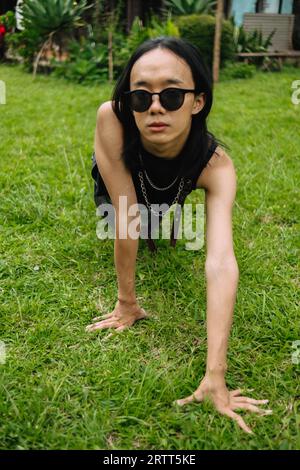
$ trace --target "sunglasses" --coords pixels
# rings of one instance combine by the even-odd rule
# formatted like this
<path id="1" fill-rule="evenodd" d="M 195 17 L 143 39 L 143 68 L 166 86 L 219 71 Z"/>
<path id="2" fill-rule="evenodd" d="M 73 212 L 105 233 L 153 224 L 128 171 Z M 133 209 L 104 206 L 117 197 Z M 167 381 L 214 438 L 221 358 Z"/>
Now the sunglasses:
<path id="1" fill-rule="evenodd" d="M 129 106 L 132 111 L 140 112 L 144 112 L 149 109 L 152 103 L 152 95 L 158 95 L 162 107 L 169 111 L 174 111 L 179 109 L 183 104 L 186 93 L 195 93 L 195 89 L 170 88 L 166 88 L 160 92 L 155 93 L 151 93 L 145 90 L 136 90 L 124 92 L 124 95 L 128 98 L 128 102 Z"/>

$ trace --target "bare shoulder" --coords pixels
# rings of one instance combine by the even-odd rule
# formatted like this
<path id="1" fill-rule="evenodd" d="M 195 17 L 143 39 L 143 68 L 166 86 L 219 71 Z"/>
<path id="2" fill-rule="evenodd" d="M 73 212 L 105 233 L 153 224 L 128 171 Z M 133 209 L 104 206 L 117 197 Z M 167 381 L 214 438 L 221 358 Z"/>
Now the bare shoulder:
<path id="1" fill-rule="evenodd" d="M 122 129 L 122 125 L 118 118 L 117 117 L 113 109 L 113 105 L 112 101 L 107 101 L 102 103 L 99 107 L 97 111 L 97 124 L 100 124 L 100 128 L 104 128 L 112 126 L 116 128 L 117 129 Z"/>
<path id="2" fill-rule="evenodd" d="M 112 104 L 113 104 L 111 100 L 110 100 L 102 103 L 99 107 L 97 113 L 97 117 L 100 116 L 104 115 L 107 116 L 111 115 L 115 115 Z"/>
<path id="3" fill-rule="evenodd" d="M 96 138 L 96 143 L 102 147 L 113 159 L 115 154 L 119 159 L 120 157 L 123 146 L 123 128 L 121 123 L 114 112 L 112 105 L 112 101 L 106 101 L 100 105 L 97 111 Z"/>
<path id="4" fill-rule="evenodd" d="M 212 193 L 214 193 L 231 190 L 235 192 L 236 188 L 236 174 L 233 162 L 229 155 L 218 145 L 216 149 L 208 163 L 201 173 L 197 181 L 196 187 L 204 189 Z"/>

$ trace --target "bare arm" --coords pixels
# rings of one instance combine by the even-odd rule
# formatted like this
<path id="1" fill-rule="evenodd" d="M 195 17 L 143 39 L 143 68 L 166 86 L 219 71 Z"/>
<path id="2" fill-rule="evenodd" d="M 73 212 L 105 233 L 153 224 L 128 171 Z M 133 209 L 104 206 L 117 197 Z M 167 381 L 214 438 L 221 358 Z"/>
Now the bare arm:
<path id="1" fill-rule="evenodd" d="M 115 210 L 116 222 L 116 236 L 114 246 L 114 258 L 117 276 L 118 288 L 118 301 L 115 311 L 105 316 L 108 320 L 93 324 L 91 330 L 109 327 L 114 327 L 119 328 L 124 324 L 119 322 L 113 322 L 113 317 L 140 317 L 144 311 L 137 306 L 136 298 L 135 283 L 136 258 L 138 249 L 139 239 L 131 238 L 128 228 L 130 223 L 136 217 L 128 215 L 128 210 L 131 205 L 137 203 L 136 193 L 131 174 L 126 168 L 121 156 L 123 144 L 123 128 L 112 110 L 111 101 L 102 104 L 98 110 L 94 146 L 97 165 L 110 197 Z M 127 198 L 127 204 L 120 204 L 120 196 Z M 139 224 L 137 232 L 139 234 Z M 120 228 L 122 233 L 120 238 Z M 131 318 L 132 321 L 137 318 Z"/>
<path id="2" fill-rule="evenodd" d="M 236 178 L 235 171 L 232 161 L 224 152 L 213 158 L 212 167 L 208 168 L 205 176 L 206 194 L 206 242 L 207 250 L 205 268 L 207 287 L 207 342 L 208 347 L 207 358 L 207 373 L 224 379 L 227 368 L 227 360 L 226 360 L 228 340 L 232 323 L 239 274 L 237 262 L 234 253 L 232 231 L 232 209 L 236 192 Z"/>
<path id="3" fill-rule="evenodd" d="M 233 248 L 232 225 L 232 209 L 236 192 L 236 177 L 233 162 L 220 148 L 218 154 L 214 154 L 208 166 L 204 169 L 197 182 L 197 186 L 205 189 L 206 199 L 206 238 L 207 250 L 205 268 L 207 287 L 207 349 L 206 372 L 199 386 L 194 393 L 186 398 L 176 401 L 180 406 L 193 401 L 203 401 L 206 397 L 210 398 L 219 412 L 232 418 L 246 433 L 252 433 L 242 417 L 233 410 L 237 409 L 245 409 L 262 414 L 270 414 L 272 410 L 263 410 L 256 405 L 265 403 L 269 400 L 257 400 L 242 396 L 240 389 L 229 392 L 226 385 L 225 376 L 227 369 L 227 355 L 228 341 L 233 318 L 239 272 Z"/>
<path id="4" fill-rule="evenodd" d="M 120 196 L 127 196 L 127 207 L 137 203 L 136 193 L 130 172 L 127 170 L 121 156 L 123 144 L 123 132 L 121 124 L 113 112 L 110 102 L 106 102 L 100 106 L 97 115 L 97 123 L 95 133 L 95 140 L 94 144 L 96 161 L 100 172 L 108 191 L 113 205 L 115 209 L 116 219 L 116 236 L 114 248 L 115 263 L 118 281 L 118 298 L 128 302 L 135 303 L 135 277 L 136 259 L 139 241 L 131 238 L 126 230 L 125 239 L 120 239 L 119 234 L 120 228 L 119 221 L 123 219 L 124 225 L 128 228 L 130 221 L 134 218 L 128 216 L 126 212 L 120 208 Z"/>

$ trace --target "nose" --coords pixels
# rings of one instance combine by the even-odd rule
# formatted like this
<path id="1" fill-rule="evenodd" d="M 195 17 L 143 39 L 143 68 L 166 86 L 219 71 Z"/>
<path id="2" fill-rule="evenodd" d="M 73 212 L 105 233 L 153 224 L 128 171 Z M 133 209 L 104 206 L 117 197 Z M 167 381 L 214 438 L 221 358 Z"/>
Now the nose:
<path id="1" fill-rule="evenodd" d="M 163 110 L 165 110 L 164 109 L 161 104 L 159 95 L 157 94 L 153 94 L 152 97 L 152 102 L 149 109 L 150 112 L 157 112 Z"/>

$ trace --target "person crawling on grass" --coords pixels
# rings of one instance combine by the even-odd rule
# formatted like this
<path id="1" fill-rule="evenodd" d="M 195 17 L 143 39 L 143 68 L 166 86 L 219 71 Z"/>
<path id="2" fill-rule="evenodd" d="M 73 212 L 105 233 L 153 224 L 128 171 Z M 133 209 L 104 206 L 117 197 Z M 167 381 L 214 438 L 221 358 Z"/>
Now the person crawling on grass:
<path id="1" fill-rule="evenodd" d="M 104 102 L 98 109 L 95 136 L 92 175 L 94 179 L 94 196 L 96 205 L 111 203 L 115 212 L 115 225 L 114 257 L 117 276 L 118 295 L 114 311 L 96 319 L 87 328 L 87 332 L 111 328 L 120 331 L 132 326 L 137 320 L 146 318 L 147 314 L 137 301 L 135 286 L 135 274 L 139 237 L 130 236 L 129 225 L 137 216 L 129 214 L 129 208 L 135 204 L 143 204 L 150 215 L 158 215 L 160 221 L 163 212 L 155 211 L 153 207 L 163 203 L 170 207 L 175 204 L 182 206 L 185 198 L 192 190 L 205 189 L 206 235 L 206 249 L 205 270 L 207 294 L 207 349 L 206 372 L 197 389 L 190 396 L 176 401 L 178 405 L 209 399 L 220 413 L 229 416 L 247 433 L 253 433 L 241 416 L 234 411 L 238 409 L 246 410 L 263 415 L 273 413 L 258 406 L 269 401 L 243 397 L 240 389 L 229 391 L 226 384 L 228 340 L 232 323 L 239 273 L 233 246 L 232 227 L 232 212 L 236 191 L 236 175 L 233 162 L 214 135 L 207 130 L 206 120 L 212 106 L 212 87 L 210 74 L 196 47 L 187 41 L 172 37 L 159 37 L 145 42 L 133 53 L 116 84 L 111 101 Z M 155 251 L 156 247 L 149 231 L 147 242 L 151 251 Z M 170 243 L 175 246 L 174 225 Z M 126 227 L 126 236 L 120 236 L 120 229 Z M 125 196 L 128 205 L 122 204 Z M 139 230 L 142 224 L 139 218 Z"/>

